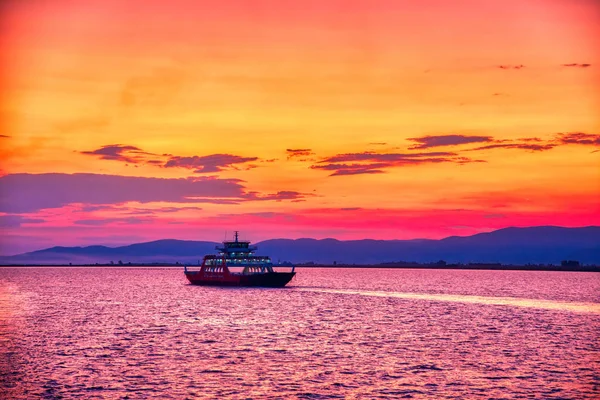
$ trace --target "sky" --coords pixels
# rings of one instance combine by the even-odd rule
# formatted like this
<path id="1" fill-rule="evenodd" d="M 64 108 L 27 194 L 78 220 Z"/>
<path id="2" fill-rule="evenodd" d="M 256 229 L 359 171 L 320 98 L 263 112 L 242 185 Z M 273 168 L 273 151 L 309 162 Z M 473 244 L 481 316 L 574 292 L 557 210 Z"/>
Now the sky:
<path id="1" fill-rule="evenodd" d="M 120 245 L 166 238 L 220 241 L 239 229 L 242 237 L 255 242 L 271 238 L 403 239 L 463 236 L 513 226 L 557 225 L 570 227 L 600 225 L 600 5 L 596 0 L 431 0 L 257 1 L 68 0 L 7 0 L 0 4 L 0 254 L 9 255 L 53 246 Z"/>

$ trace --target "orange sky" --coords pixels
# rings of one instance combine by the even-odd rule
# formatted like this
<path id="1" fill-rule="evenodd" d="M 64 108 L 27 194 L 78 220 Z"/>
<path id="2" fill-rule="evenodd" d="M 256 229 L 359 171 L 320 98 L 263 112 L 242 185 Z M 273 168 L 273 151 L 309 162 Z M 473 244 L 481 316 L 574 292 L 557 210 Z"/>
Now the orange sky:
<path id="1" fill-rule="evenodd" d="M 0 227 L 3 236 L 0 252 L 5 255 L 52 245 L 121 244 L 164 238 L 215 240 L 237 228 L 253 241 L 274 237 L 315 237 L 400 239 L 471 234 L 511 226 L 549 225 L 580 226 L 600 224 L 600 84 L 600 5 L 593 0 L 463 1 L 140 1 L 8 0 L 0 5 L 2 37 L 0 172 Z"/>

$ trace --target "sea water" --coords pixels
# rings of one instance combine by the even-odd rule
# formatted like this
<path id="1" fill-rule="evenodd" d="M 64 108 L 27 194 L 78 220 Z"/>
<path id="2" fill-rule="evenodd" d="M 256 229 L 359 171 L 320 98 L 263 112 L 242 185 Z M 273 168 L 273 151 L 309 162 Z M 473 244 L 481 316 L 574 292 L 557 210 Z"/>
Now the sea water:
<path id="1" fill-rule="evenodd" d="M 198 287 L 188 285 L 180 268 L 100 268 L 38 267 L 34 268 L 0 268 L 0 398 L 109 398 L 470 398 L 591 398 L 600 396 L 600 274 L 564 272 L 363 269 L 321 269 L 297 268 L 297 277 L 284 289 Z"/>

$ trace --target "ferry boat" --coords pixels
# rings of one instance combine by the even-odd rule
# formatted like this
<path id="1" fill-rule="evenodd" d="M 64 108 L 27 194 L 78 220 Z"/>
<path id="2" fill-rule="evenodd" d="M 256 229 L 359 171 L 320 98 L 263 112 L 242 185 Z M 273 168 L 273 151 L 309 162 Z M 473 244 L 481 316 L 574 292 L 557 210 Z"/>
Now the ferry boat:
<path id="1" fill-rule="evenodd" d="M 238 231 L 235 231 L 234 241 L 224 241 L 222 246 L 217 246 L 218 255 L 206 255 L 199 270 L 193 270 L 184 265 L 184 272 L 186 277 L 191 284 L 198 285 L 231 286 L 284 287 L 295 275 L 295 267 L 289 272 L 279 272 L 274 270 L 270 257 L 253 255 L 257 251 L 257 246 L 250 246 L 250 241 L 240 241 L 238 237 Z"/>

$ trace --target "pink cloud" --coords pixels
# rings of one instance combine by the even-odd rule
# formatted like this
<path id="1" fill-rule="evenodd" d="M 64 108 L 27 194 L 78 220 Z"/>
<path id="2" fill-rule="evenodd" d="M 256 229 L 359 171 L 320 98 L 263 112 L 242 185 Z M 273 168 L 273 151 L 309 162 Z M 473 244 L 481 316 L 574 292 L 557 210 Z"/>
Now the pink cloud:
<path id="1" fill-rule="evenodd" d="M 85 204 L 89 206 L 104 206 L 130 202 L 149 203 L 154 202 L 236 204 L 243 201 L 288 200 L 301 199 L 308 195 L 292 191 L 282 191 L 275 193 L 260 193 L 253 191 L 248 191 L 240 179 L 224 179 L 213 177 L 200 177 L 180 179 L 153 178 L 92 174 L 68 174 L 53 173 L 49 174 L 13 174 L 0 177 L 0 212 L 13 213 L 26 213 L 51 208 L 58 208 L 71 204 Z"/>

